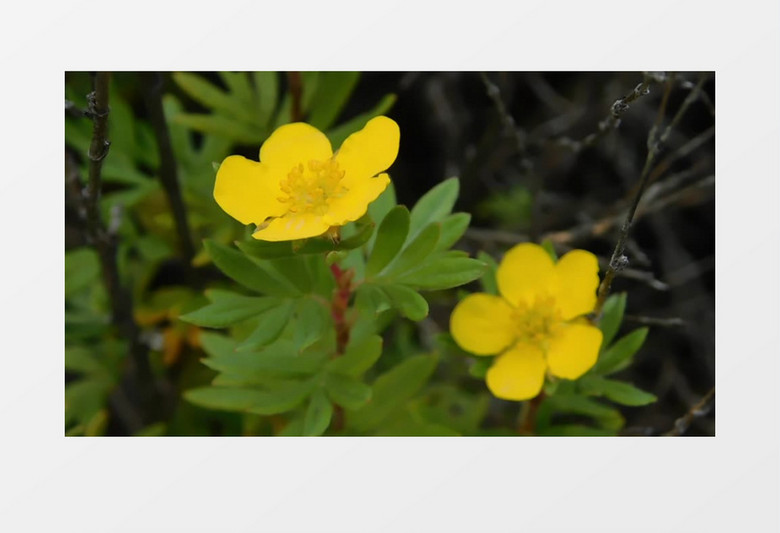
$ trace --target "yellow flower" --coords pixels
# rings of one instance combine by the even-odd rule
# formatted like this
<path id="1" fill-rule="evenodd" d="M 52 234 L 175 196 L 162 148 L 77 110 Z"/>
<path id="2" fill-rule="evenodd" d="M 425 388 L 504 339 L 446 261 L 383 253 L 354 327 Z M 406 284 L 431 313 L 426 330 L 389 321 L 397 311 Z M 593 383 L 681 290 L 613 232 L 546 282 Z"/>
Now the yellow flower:
<path id="1" fill-rule="evenodd" d="M 314 127 L 304 123 L 287 124 L 276 129 L 260 148 L 259 163 L 240 156 L 229 156 L 222 163 L 217 173 L 214 194 L 215 200 L 226 213 L 244 224 L 254 223 L 258 226 L 253 235 L 256 239 L 271 241 L 293 240 L 322 235 L 331 229 L 356 220 L 366 213 L 368 205 L 382 193 L 390 182 L 388 175 L 382 172 L 391 166 L 397 156 L 400 134 L 398 126 L 392 119 L 381 116 L 369 121 L 363 129 L 349 136 L 334 155 L 328 137 Z"/>
<path id="2" fill-rule="evenodd" d="M 496 397 L 518 401 L 533 398 L 540 393 L 547 372 L 554 376 L 569 379 L 577 379 L 595 364 L 602 340 L 602 332 L 580 317 L 593 310 L 596 302 L 596 290 L 599 283 L 597 258 L 591 253 L 583 250 L 571 250 L 555 263 L 541 246 L 524 242 L 509 250 L 498 267 L 496 275 L 500 296 L 482 293 L 470 294 L 456 306 L 451 316 L 450 328 L 455 341 L 464 349 L 477 355 L 498 355 L 486 375 L 487 386 Z"/>

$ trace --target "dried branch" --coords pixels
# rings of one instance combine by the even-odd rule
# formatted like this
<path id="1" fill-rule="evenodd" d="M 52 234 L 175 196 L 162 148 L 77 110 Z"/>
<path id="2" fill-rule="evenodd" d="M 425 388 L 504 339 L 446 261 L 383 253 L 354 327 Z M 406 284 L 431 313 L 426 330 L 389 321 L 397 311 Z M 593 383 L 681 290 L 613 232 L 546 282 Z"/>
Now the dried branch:
<path id="1" fill-rule="evenodd" d="M 610 114 L 599 123 L 596 131 L 588 135 L 578 142 L 568 137 L 564 137 L 553 140 L 558 145 L 571 149 L 574 153 L 578 153 L 585 148 L 593 145 L 611 131 L 618 127 L 621 121 L 622 115 L 629 109 L 629 105 L 641 97 L 649 93 L 649 87 L 652 79 L 645 75 L 645 79 L 634 88 L 633 91 L 615 101 L 610 108 Z"/>
<path id="2" fill-rule="evenodd" d="M 141 343 L 133 314 L 132 296 L 130 290 L 121 284 L 117 258 L 117 245 L 114 222 L 107 228 L 100 214 L 101 178 L 102 163 L 109 151 L 110 143 L 108 139 L 109 95 L 108 89 L 110 74 L 101 72 L 94 75 L 94 90 L 88 96 L 88 109 L 86 113 L 93 121 L 93 134 L 88 154 L 88 180 L 86 188 L 81 190 L 77 167 L 71 156 L 66 155 L 66 183 L 76 204 L 87 242 L 95 247 L 98 254 L 103 280 L 110 300 L 112 322 L 129 345 L 127 363 L 122 381 L 110 400 L 114 419 L 122 425 L 125 432 L 134 433 L 151 421 L 156 398 L 153 377 L 146 347 Z M 116 217 L 119 213 L 113 212 L 112 217 Z"/>
<path id="3" fill-rule="evenodd" d="M 685 327 L 687 322 L 682 319 L 677 317 L 669 318 L 663 318 L 632 315 L 624 315 L 624 320 L 642 325 L 650 326 L 669 327 Z"/>
<path id="4" fill-rule="evenodd" d="M 695 418 L 702 417 L 709 413 L 714 403 L 715 391 L 714 387 L 683 416 L 676 420 L 672 429 L 662 435 L 665 436 L 681 436 L 686 432 Z"/>
<path id="5" fill-rule="evenodd" d="M 187 212 L 182 197 L 178 179 L 176 162 L 171 143 L 162 103 L 162 76 L 158 73 L 144 73 L 145 83 L 144 97 L 160 155 L 160 178 L 173 212 L 176 229 L 182 252 L 186 264 L 189 268 L 195 253 L 187 218 Z"/>
<path id="6" fill-rule="evenodd" d="M 667 83 L 667 87 L 659 109 L 657 120 L 651 129 L 648 136 L 648 151 L 645 163 L 641 172 L 639 182 L 639 187 L 623 224 L 605 276 L 598 290 L 598 297 L 594 312 L 595 317 L 599 315 L 609 293 L 613 279 L 618 271 L 624 269 L 628 264 L 628 258 L 624 255 L 627 237 L 635 215 L 637 208 L 647 184 L 651 168 L 656 156 L 676 125 L 700 92 L 703 85 L 706 80 L 706 76 L 701 76 L 699 82 L 686 98 L 669 125 L 657 140 L 656 135 L 665 114 L 668 98 L 671 91 L 671 82 Z"/>
<path id="7" fill-rule="evenodd" d="M 288 72 L 287 78 L 288 76 L 289 89 L 292 101 L 291 114 L 291 122 L 298 122 L 303 120 L 302 99 L 302 78 L 300 72 Z"/>

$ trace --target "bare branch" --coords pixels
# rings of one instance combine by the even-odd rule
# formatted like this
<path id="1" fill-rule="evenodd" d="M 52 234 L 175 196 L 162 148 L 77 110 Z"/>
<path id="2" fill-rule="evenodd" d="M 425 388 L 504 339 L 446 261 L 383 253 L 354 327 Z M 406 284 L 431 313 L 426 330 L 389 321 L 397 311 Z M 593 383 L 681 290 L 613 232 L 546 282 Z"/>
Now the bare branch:
<path id="1" fill-rule="evenodd" d="M 662 435 L 667 436 L 681 436 L 686 432 L 695 418 L 702 417 L 709 413 L 714 403 L 715 393 L 714 386 L 707 394 L 684 415 L 676 420 L 672 429 Z"/>
<path id="2" fill-rule="evenodd" d="M 662 122 L 671 89 L 671 83 L 667 83 L 667 88 L 660 106 L 657 119 L 648 136 L 648 151 L 645 163 L 640 176 L 638 190 L 624 222 L 607 271 L 598 291 L 598 297 L 594 312 L 595 317 L 599 315 L 609 293 L 611 285 L 616 273 L 628 265 L 628 259 L 624 254 L 627 236 L 643 193 L 647 185 L 651 167 L 656 156 L 667 139 L 672 129 L 677 123 L 699 93 L 701 88 L 706 80 L 706 76 L 701 76 L 699 82 L 683 103 L 669 125 L 657 141 L 656 133 Z"/>
<path id="3" fill-rule="evenodd" d="M 160 156 L 160 178 L 173 212 L 176 229 L 181 248 L 186 265 L 190 266 L 195 253 L 187 219 L 186 209 L 182 197 L 178 179 L 176 162 L 171 143 L 162 103 L 162 79 L 159 73 L 145 73 L 145 88 L 144 95 Z"/>

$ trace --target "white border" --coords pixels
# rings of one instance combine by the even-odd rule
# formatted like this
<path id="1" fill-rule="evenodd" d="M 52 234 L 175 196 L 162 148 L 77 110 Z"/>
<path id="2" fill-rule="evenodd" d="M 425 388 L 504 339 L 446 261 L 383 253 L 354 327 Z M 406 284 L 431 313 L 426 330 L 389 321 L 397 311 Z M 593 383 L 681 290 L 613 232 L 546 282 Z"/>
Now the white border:
<path id="1" fill-rule="evenodd" d="M 780 530 L 778 438 L 778 232 L 780 11 L 777 2 L 750 0 L 719 5 L 709 1 L 502 2 L 487 0 L 460 6 L 438 2 L 297 1 L 271 8 L 250 1 L 190 2 L 138 1 L 108 10 L 107 3 L 90 0 L 47 5 L 17 4 L 6 16 L 0 36 L 2 124 L 2 275 L 5 307 L 0 414 L 3 449 L 0 461 L 0 531 L 318 531 L 350 532 L 465 531 L 729 531 L 772 532 Z M 315 69 L 359 68 L 370 70 L 716 70 L 717 145 L 717 438 L 541 439 L 487 438 L 429 439 L 197 439 L 66 439 L 62 437 L 62 252 L 63 248 L 62 117 L 63 71 L 86 69 L 136 70 Z"/>

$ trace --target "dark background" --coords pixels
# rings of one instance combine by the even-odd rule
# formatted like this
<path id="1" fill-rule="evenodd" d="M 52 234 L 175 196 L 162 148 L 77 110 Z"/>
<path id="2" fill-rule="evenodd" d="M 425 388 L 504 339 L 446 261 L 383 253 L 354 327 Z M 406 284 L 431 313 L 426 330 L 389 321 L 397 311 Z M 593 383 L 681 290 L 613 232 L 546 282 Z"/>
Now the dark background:
<path id="1" fill-rule="evenodd" d="M 526 145 L 519 149 L 516 136 L 489 96 L 481 73 L 393 73 L 364 73 L 345 113 L 346 117 L 391 91 L 399 96 L 389 115 L 399 123 L 402 133 L 400 152 L 391 172 L 400 203 L 411 204 L 433 185 L 450 176 L 459 176 L 462 191 L 455 209 L 472 212 L 472 227 L 459 246 L 472 252 L 485 250 L 497 257 L 518 240 L 539 240 L 552 233 L 576 228 L 612 215 L 618 222 L 599 235 L 587 234 L 555 247 L 560 256 L 571 247 L 588 249 L 601 257 L 603 274 L 645 162 L 648 134 L 656 119 L 666 82 L 651 82 L 650 92 L 630 104 L 617 127 L 609 130 L 592 145 L 575 152 L 560 139 L 582 140 L 599 129 L 599 123 L 608 118 L 613 102 L 631 92 L 644 78 L 643 72 L 616 73 L 487 73 L 488 80 L 499 88 L 500 97 Z M 656 211 L 642 215 L 642 205 L 631 231 L 628 252 L 631 268 L 649 281 L 620 276 L 613 284 L 612 292 L 628 291 L 628 302 L 621 334 L 640 326 L 642 317 L 672 319 L 671 325 L 652 325 L 648 336 L 633 365 L 617 376 L 659 396 L 657 404 L 625 409 L 627 434 L 655 434 L 668 430 L 715 385 L 715 296 L 714 105 L 715 75 L 704 73 L 703 97 L 693 102 L 672 130 L 655 162 L 669 167 L 657 175 L 644 195 L 645 206 L 663 199 Z M 676 73 L 661 128 L 665 130 L 700 77 L 699 73 Z M 512 189 L 525 188 L 530 192 L 531 206 L 518 202 L 516 217 L 495 214 L 485 203 L 495 197 L 509 198 Z M 685 435 L 715 435 L 713 411 L 695 419 Z M 446 331 L 450 307 L 432 307 L 432 318 Z"/>

